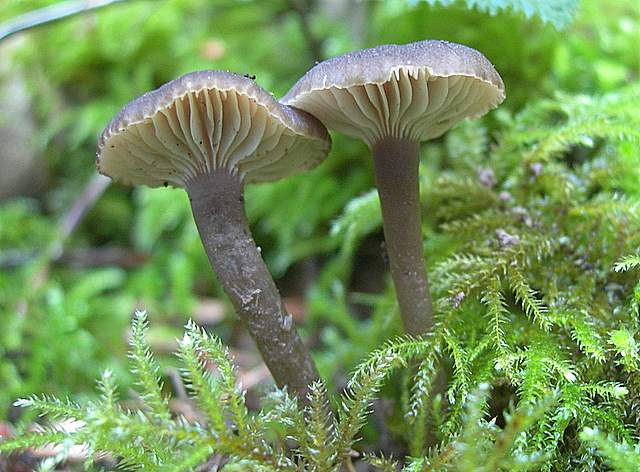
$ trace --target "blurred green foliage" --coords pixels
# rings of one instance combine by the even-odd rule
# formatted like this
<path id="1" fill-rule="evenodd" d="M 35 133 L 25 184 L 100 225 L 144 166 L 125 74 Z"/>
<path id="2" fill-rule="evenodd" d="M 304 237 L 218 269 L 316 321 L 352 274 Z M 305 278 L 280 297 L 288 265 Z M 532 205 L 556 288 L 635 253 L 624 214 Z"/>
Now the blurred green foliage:
<path id="1" fill-rule="evenodd" d="M 572 20 L 578 5 L 578 0 L 555 0 L 532 2 L 524 0 L 465 0 L 464 3 L 468 9 L 476 8 L 494 15 L 501 10 L 508 10 L 518 13 L 522 13 L 528 18 L 537 16 L 544 21 L 552 24 L 557 27 L 563 27 L 572 22 Z M 455 4 L 456 0 L 410 0 L 410 3 L 417 3 L 417 1 L 425 1 L 433 5 L 439 5 L 447 6 Z"/>
<path id="2" fill-rule="evenodd" d="M 574 2 L 557 2 L 568 9 L 549 10 L 553 2 L 496 2 L 252 0 L 136 0 L 24 32 L 8 50 L 13 72 L 26 81 L 37 126 L 38 162 L 49 173 L 48 189 L 35 199 L 15 198 L 0 205 L 0 418 L 12 414 L 12 401 L 37 393 L 93 397 L 93 379 L 108 367 L 124 391 L 134 383 L 124 361 L 130 316 L 136 306 L 148 308 L 162 343 L 171 342 L 203 297 L 222 296 L 202 250 L 183 191 L 111 186 L 67 241 L 62 254 L 116 248 L 144 256 L 138 264 L 74 265 L 51 249 L 59 236 L 59 221 L 94 172 L 95 139 L 110 118 L 130 99 L 187 71 L 210 68 L 255 74 L 260 85 L 280 96 L 313 64 L 316 49 L 325 57 L 361 47 L 434 38 L 466 43 L 487 55 L 505 80 L 508 97 L 503 106 L 480 121 L 461 124 L 441 139 L 424 145 L 421 170 L 425 244 L 442 326 L 431 353 L 420 358 L 416 377 L 400 373 L 379 395 L 392 404 L 387 431 L 379 418 L 364 428 L 361 448 L 377 450 L 383 435 L 392 435 L 392 452 L 412 455 L 406 470 L 421 470 L 451 455 L 454 471 L 495 464 L 513 471 L 525 459 L 545 470 L 593 470 L 605 463 L 625 471 L 624 460 L 636 460 L 640 355 L 637 338 L 640 295 L 637 272 L 640 192 L 640 88 L 640 11 L 635 0 L 583 0 L 573 21 L 558 30 Z M 284 294 L 305 298 L 307 318 L 301 323 L 330 391 L 341 390 L 355 365 L 400 330 L 394 293 L 384 274 L 379 211 L 367 149 L 360 143 L 335 134 L 333 152 L 316 170 L 287 180 L 248 188 L 246 202 L 256 239 Z M 0 22 L 55 1 L 7 0 L 0 5 Z M 214 328 L 224 341 L 235 342 L 233 315 Z M 478 178 L 479 169 L 493 173 L 495 186 L 484 185 Z M 432 385 L 436 370 L 450 379 L 443 388 Z M 520 421 L 532 407 L 536 420 Z M 390 464 L 381 457 L 370 457 L 370 463 Z M 504 246 L 504 233 L 519 242 Z M 161 356 L 162 367 L 176 362 Z"/>

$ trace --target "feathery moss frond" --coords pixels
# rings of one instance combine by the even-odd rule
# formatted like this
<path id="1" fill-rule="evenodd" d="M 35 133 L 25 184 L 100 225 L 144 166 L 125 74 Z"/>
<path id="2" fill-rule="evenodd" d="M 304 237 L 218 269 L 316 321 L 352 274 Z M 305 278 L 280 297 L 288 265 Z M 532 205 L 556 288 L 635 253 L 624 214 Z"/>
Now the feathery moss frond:
<path id="1" fill-rule="evenodd" d="M 205 463 L 212 453 L 214 448 L 210 443 L 201 443 L 186 449 L 183 453 L 179 462 L 158 469 L 158 472 L 188 472 L 194 470 L 199 465 Z"/>
<path id="2" fill-rule="evenodd" d="M 183 366 L 182 373 L 185 383 L 193 395 L 194 400 L 197 401 L 203 412 L 207 415 L 211 425 L 212 430 L 218 435 L 225 434 L 227 427 L 224 416 L 223 407 L 220 403 L 220 393 L 218 385 L 212 380 L 209 374 L 206 370 L 206 365 L 200 357 L 199 353 L 196 348 L 194 340 L 187 331 L 179 343 L 178 356 L 182 362 Z"/>
<path id="3" fill-rule="evenodd" d="M 453 404 L 464 401 L 469 390 L 470 371 L 468 354 L 464 349 L 450 333 L 445 333 L 444 338 L 446 349 L 450 353 L 453 360 L 454 374 L 454 381 L 452 382 L 448 391 L 449 402 Z"/>
<path id="4" fill-rule="evenodd" d="M 596 428 L 592 428 L 586 427 L 580 434 L 580 439 L 584 442 L 597 448 L 599 454 L 605 458 L 605 462 L 616 472 L 635 472 L 640 469 L 640 444 L 630 444 L 625 441 L 619 443 L 611 437 L 606 435 Z"/>
<path id="5" fill-rule="evenodd" d="M 98 382 L 98 391 L 105 409 L 115 412 L 119 409 L 118 403 L 119 397 L 117 392 L 118 388 L 112 371 L 106 368 L 103 372 Z"/>
<path id="6" fill-rule="evenodd" d="M 530 286 L 522 273 L 518 270 L 514 268 L 510 268 L 508 278 L 511 288 L 515 292 L 516 301 L 520 303 L 527 316 L 533 321 L 537 322 L 542 329 L 549 330 L 551 325 L 551 321 L 547 315 L 548 310 L 539 299 L 536 292 Z"/>
<path id="7" fill-rule="evenodd" d="M 614 271 L 619 272 L 623 272 L 640 267 L 640 255 L 629 255 L 624 257 L 614 264 Z"/>
<path id="8" fill-rule="evenodd" d="M 59 431 L 45 431 L 14 438 L 0 440 L 0 453 L 5 453 L 30 448 L 37 448 L 61 443 L 68 438 L 68 433 Z"/>
<path id="9" fill-rule="evenodd" d="M 376 468 L 384 472 L 396 472 L 398 468 L 399 462 L 390 458 L 388 458 L 383 455 L 377 455 L 369 453 L 364 453 L 362 460 L 367 463 Z"/>
<path id="10" fill-rule="evenodd" d="M 601 337 L 595 325 L 582 319 L 582 314 L 576 315 L 571 317 L 569 323 L 572 327 L 571 336 L 576 342 L 581 350 L 590 357 L 600 363 L 604 362 L 606 359 L 605 347 Z"/>
<path id="11" fill-rule="evenodd" d="M 248 414 L 245 403 L 244 394 L 237 386 L 236 381 L 235 368 L 232 361 L 227 347 L 223 345 L 219 339 L 211 336 L 203 329 L 199 327 L 191 320 L 186 327 L 186 332 L 193 340 L 196 350 L 200 352 L 215 365 L 218 370 L 220 377 L 220 398 L 224 398 L 224 405 L 229 411 L 241 437 L 246 437 L 245 435 L 249 432 L 247 427 L 248 421 Z"/>
<path id="12" fill-rule="evenodd" d="M 145 336 L 148 329 L 148 322 L 146 312 L 142 311 L 136 311 L 132 324 L 130 345 L 131 349 L 129 355 L 132 364 L 132 372 L 136 379 L 136 384 L 140 390 L 140 395 L 149 409 L 150 416 L 156 421 L 163 423 L 169 421 L 171 416 L 167 400 L 163 395 L 162 391 L 163 385 L 160 376 L 160 369 L 157 363 L 152 356 L 148 344 L 146 343 Z"/>
<path id="13" fill-rule="evenodd" d="M 341 412 L 337 426 L 337 449 L 341 455 L 347 453 L 353 444 L 357 433 L 362 427 L 370 410 L 371 403 L 380 389 L 382 383 L 395 368 L 406 365 L 409 360 L 426 351 L 428 347 L 428 342 L 424 340 L 417 340 L 407 336 L 387 342 L 385 346 L 373 352 L 366 361 L 361 364 L 353 373 L 341 400 Z"/>
<path id="14" fill-rule="evenodd" d="M 624 327 L 616 330 L 610 331 L 609 340 L 619 357 L 618 362 L 631 372 L 637 371 L 640 365 L 640 347 L 635 339 L 634 334 Z"/>
<path id="15" fill-rule="evenodd" d="M 301 444 L 301 454 L 308 466 L 308 470 L 316 472 L 331 471 L 335 466 L 337 458 L 336 437 L 336 426 L 333 417 L 331 413 L 330 406 L 327 402 L 328 395 L 325 384 L 319 380 L 310 386 L 309 395 L 309 405 L 306 410 L 307 421 L 306 434 L 306 439 Z"/>
<path id="16" fill-rule="evenodd" d="M 490 323 L 490 330 L 495 347 L 500 353 L 504 353 L 508 348 L 505 338 L 505 333 L 504 329 L 508 321 L 508 312 L 505 299 L 502 291 L 500 278 L 496 275 L 489 280 L 481 300 L 487 306 L 487 317 Z"/>
<path id="17" fill-rule="evenodd" d="M 82 420 L 86 415 L 85 410 L 78 404 L 68 399 L 62 400 L 52 396 L 44 395 L 40 396 L 33 395 L 27 398 L 20 399 L 13 403 L 15 407 L 28 408 L 38 412 L 42 416 L 46 415 L 57 420 L 63 418 L 67 419 Z"/>

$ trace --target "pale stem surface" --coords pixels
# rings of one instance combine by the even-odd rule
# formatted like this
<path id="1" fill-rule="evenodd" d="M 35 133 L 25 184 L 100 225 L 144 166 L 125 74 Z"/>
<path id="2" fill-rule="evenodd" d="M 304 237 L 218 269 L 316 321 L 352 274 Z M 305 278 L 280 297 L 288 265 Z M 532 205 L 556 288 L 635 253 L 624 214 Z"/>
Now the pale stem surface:
<path id="1" fill-rule="evenodd" d="M 319 378 L 316 368 L 295 327 L 292 317 L 285 309 L 277 288 L 251 235 L 244 207 L 243 187 L 238 178 L 225 172 L 219 172 L 198 177 L 189 183 L 188 191 L 195 220 L 211 265 L 241 321 L 254 340 L 278 387 L 287 387 L 290 393 L 297 395 L 300 400 L 305 401 L 309 385 Z"/>
<path id="2" fill-rule="evenodd" d="M 403 323 L 406 333 L 414 335 L 421 335 L 430 331 L 433 325 L 433 312 L 424 259 L 421 229 L 421 210 L 419 196 L 419 146 L 416 142 L 392 138 L 385 138 L 372 147 L 376 182 L 382 210 L 383 227 L 391 274 L 395 287 Z"/>

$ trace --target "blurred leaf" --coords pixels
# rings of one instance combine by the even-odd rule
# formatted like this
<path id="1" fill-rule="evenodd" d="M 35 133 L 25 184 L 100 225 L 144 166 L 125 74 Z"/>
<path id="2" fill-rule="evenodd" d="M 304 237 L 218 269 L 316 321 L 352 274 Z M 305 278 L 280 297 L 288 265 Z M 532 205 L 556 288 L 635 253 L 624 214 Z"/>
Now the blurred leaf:
<path id="1" fill-rule="evenodd" d="M 577 10 L 579 0 L 464 0 L 465 5 L 469 8 L 477 8 L 493 15 L 497 14 L 501 10 L 511 10 L 515 12 L 523 13 L 528 19 L 537 16 L 543 21 L 553 24 L 556 28 L 564 28 L 570 23 Z M 421 1 L 433 4 L 441 4 L 445 6 L 452 4 L 458 0 L 407 0 L 409 4 L 414 4 Z"/>

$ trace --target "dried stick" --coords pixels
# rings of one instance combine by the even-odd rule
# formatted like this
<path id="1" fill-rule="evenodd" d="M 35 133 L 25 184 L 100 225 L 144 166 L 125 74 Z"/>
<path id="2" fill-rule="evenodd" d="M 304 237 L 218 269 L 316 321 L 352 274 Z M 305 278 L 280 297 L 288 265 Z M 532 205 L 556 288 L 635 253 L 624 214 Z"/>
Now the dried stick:
<path id="1" fill-rule="evenodd" d="M 16 33 L 42 25 L 50 23 L 79 14 L 89 12 L 110 5 L 118 3 L 123 3 L 129 0 L 68 0 L 43 8 L 34 10 L 16 17 L 4 23 L 0 24 L 0 41 Z"/>

